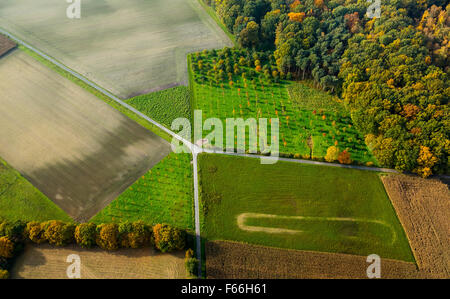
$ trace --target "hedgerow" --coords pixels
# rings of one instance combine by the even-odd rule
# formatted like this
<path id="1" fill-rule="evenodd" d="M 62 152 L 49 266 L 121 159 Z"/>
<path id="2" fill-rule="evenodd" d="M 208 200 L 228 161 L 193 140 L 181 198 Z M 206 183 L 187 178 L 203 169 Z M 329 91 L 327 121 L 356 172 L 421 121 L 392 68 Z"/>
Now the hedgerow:
<path id="1" fill-rule="evenodd" d="M 73 244 L 77 244 L 84 248 L 91 248 L 96 245 L 101 248 L 107 250 L 116 250 L 120 248 L 142 248 L 151 246 L 162 252 L 170 252 L 176 250 L 183 250 L 186 246 L 186 232 L 166 224 L 157 224 L 153 227 L 141 221 L 131 222 L 126 222 L 118 224 L 110 223 L 97 225 L 93 223 L 84 223 L 78 224 L 68 223 L 56 220 L 42 222 L 0 222 L 0 279 L 8 279 L 12 261 L 24 247 L 25 242 L 29 242 L 37 244 L 48 243 L 55 246 L 65 246 Z M 194 267 L 195 261 L 189 261 L 189 268 Z"/>

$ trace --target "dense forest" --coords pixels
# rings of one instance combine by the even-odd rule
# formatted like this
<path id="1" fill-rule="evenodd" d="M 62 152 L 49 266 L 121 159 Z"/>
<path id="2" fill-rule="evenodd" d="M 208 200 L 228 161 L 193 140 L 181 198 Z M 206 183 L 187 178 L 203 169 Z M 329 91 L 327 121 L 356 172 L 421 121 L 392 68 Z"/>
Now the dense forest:
<path id="1" fill-rule="evenodd" d="M 280 76 L 298 80 L 313 79 L 317 87 L 340 96 L 344 101 L 357 128 L 364 134 L 366 143 L 382 165 L 404 171 L 415 172 L 425 177 L 435 174 L 448 173 L 450 144 L 450 111 L 448 101 L 450 94 L 449 78 L 450 24 L 450 6 L 446 0 L 402 0 L 382 1 L 380 18 L 369 18 L 366 13 L 373 7 L 370 2 L 350 0 L 205 0 L 206 4 L 212 7 L 223 24 L 235 36 L 238 46 L 244 49 L 268 53 L 274 60 Z"/>

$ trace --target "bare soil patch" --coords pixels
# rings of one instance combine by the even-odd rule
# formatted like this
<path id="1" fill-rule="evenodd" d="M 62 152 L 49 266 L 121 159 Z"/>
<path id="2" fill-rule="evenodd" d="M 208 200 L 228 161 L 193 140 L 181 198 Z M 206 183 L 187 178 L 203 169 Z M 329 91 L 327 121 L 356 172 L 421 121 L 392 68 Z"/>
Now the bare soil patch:
<path id="1" fill-rule="evenodd" d="M 15 43 L 3 35 L 0 34 L 0 57 L 1 57 L 6 54 L 17 46 Z"/>
<path id="2" fill-rule="evenodd" d="M 170 152 L 170 145 L 164 140 L 126 117 L 87 91 L 49 69 L 21 51 L 16 51 L 0 60 L 0 156 L 50 199 L 76 220 L 85 221 L 89 219 L 101 210 Z"/>
<path id="3" fill-rule="evenodd" d="M 425 180 L 421 178 L 403 175 L 392 175 L 382 178 L 384 185 L 402 224 L 405 230 L 418 265 L 419 269 L 432 277 L 439 278 L 450 278 L 450 193 L 447 185 L 438 180 L 432 179 Z"/>
<path id="4" fill-rule="evenodd" d="M 186 273 L 184 263 L 184 252 L 179 252 L 172 254 L 164 254 L 157 252 L 150 248 L 138 249 L 123 249 L 113 252 L 104 251 L 100 249 L 83 249 L 77 246 L 72 246 L 61 248 L 55 248 L 48 245 L 31 245 L 26 248 L 24 253 L 18 258 L 11 272 L 12 279 L 62 279 L 67 278 L 66 272 L 69 265 L 66 261 L 68 256 L 74 254 L 79 255 L 81 262 L 81 279 L 181 279 L 186 278 Z"/>
<path id="5" fill-rule="evenodd" d="M 281 249 L 260 246 L 226 241 L 206 242 L 206 269 L 207 277 L 213 279 L 297 279 L 304 278 L 317 279 L 321 278 L 350 279 L 367 278 L 366 271 L 369 265 L 366 261 L 366 257 L 352 255 Z M 416 264 L 388 259 L 382 259 L 381 266 L 381 272 L 382 278 L 421 278 L 424 276 L 417 269 Z"/>

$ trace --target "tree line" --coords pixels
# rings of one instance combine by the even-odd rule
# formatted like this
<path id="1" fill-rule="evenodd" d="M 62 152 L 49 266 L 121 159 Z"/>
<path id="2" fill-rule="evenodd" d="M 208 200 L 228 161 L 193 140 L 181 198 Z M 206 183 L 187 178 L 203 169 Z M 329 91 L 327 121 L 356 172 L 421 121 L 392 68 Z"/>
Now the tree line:
<path id="1" fill-rule="evenodd" d="M 21 253 L 26 243 L 42 244 L 47 243 L 54 246 L 66 246 L 72 244 L 76 244 L 84 248 L 92 248 L 96 246 L 109 251 L 116 250 L 120 248 L 136 248 L 153 247 L 161 252 L 169 252 L 186 249 L 187 232 L 166 224 L 157 224 L 153 226 L 148 225 L 140 221 L 134 222 L 94 224 L 95 223 L 86 223 L 76 224 L 53 220 L 44 222 L 25 222 L 21 221 L 9 222 L 8 221 L 0 222 L 0 279 L 5 279 L 9 277 L 9 271 L 16 256 Z M 186 267 L 190 274 L 195 274 L 196 266 L 198 262 L 193 256 L 193 252 L 188 250 L 185 261 Z"/>

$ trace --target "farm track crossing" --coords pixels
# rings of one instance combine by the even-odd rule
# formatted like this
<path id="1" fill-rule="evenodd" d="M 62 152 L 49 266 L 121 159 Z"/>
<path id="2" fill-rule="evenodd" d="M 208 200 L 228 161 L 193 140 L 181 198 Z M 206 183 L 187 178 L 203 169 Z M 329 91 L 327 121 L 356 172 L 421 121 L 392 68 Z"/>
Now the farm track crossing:
<path id="1" fill-rule="evenodd" d="M 10 33 L 0 28 L 0 33 L 8 37 L 32 51 L 75 77 L 108 97 L 120 105 L 131 111 L 179 141 L 189 148 L 193 156 L 194 182 L 194 194 L 195 216 L 195 224 L 197 251 L 197 255 L 199 258 L 199 274 L 201 277 L 201 249 L 200 226 L 199 195 L 197 155 L 202 152 L 206 153 L 221 154 L 235 156 L 264 159 L 272 159 L 266 156 L 244 154 L 236 153 L 220 152 L 201 148 L 188 140 L 180 136 L 121 100 L 110 92 L 104 89 L 51 57 Z M 380 172 L 395 173 L 398 172 L 392 169 L 380 168 L 376 168 L 352 165 L 345 165 L 321 162 L 284 158 L 276 158 L 280 161 L 291 162 L 305 164 L 320 165 L 332 167 L 348 168 Z"/>

